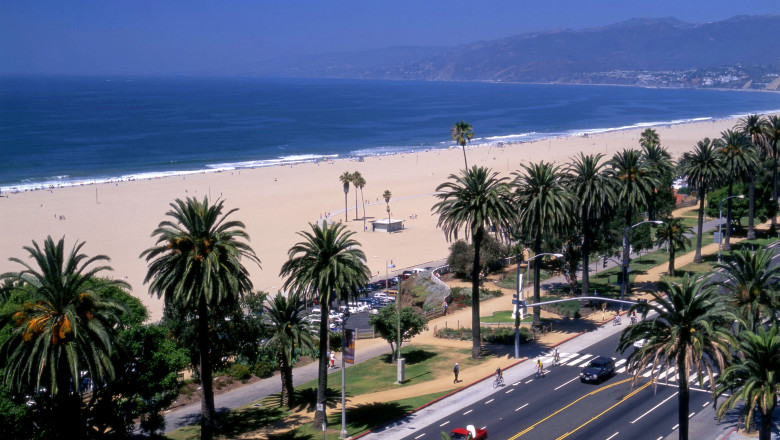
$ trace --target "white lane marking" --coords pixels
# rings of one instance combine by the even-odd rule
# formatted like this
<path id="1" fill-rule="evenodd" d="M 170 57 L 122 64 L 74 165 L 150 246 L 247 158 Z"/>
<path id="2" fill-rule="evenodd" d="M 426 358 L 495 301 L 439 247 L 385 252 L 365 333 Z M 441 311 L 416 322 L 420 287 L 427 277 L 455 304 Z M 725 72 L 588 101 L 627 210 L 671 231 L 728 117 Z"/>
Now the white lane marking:
<path id="1" fill-rule="evenodd" d="M 424 436 L 426 434 L 424 433 L 420 435 L 416 437 L 415 436 L 415 440 L 420 438 Z"/>
<path id="2" fill-rule="evenodd" d="M 486 400 L 485 404 L 488 404 L 494 401 L 494 399 L 491 399 L 487 401 Z"/>
<path id="3" fill-rule="evenodd" d="M 704 386 L 708 383 L 709 379 L 709 377 L 710 376 L 706 375 L 704 376 L 703 376 L 701 384 L 700 382 L 700 387 L 704 388 Z"/>
<path id="4" fill-rule="evenodd" d="M 606 440 L 610 440 L 612 439 L 620 433 L 618 432 L 615 433 L 606 439 Z"/>
<path id="5" fill-rule="evenodd" d="M 532 379 L 527 381 L 526 380 L 525 384 L 528 384 L 532 382 L 534 380 Z"/>
<path id="6" fill-rule="evenodd" d="M 650 413 L 678 394 L 678 392 L 676 392 L 670 396 L 637 418 L 630 422 L 632 424 L 639 420 Z"/>
<path id="7" fill-rule="evenodd" d="M 473 409 L 469 410 L 464 413 L 463 414 L 463 415 L 467 415 L 473 411 Z"/>
<path id="8" fill-rule="evenodd" d="M 515 411 L 516 412 L 524 408 L 524 407 L 528 406 L 528 403 L 525 404 L 517 408 Z"/>
<path id="9" fill-rule="evenodd" d="M 554 390 L 557 390 L 570 383 L 580 378 L 578 377 L 580 376 L 576 376 L 576 377 L 570 380 L 555 388 Z"/>
<path id="10" fill-rule="evenodd" d="M 661 437 L 657 437 L 659 438 L 655 440 L 662 440 L 663 438 L 663 436 L 659 436 Z"/>
<path id="11" fill-rule="evenodd" d="M 709 402 L 705 402 L 702 406 L 703 407 L 705 407 L 709 405 Z"/>
<path id="12" fill-rule="evenodd" d="M 445 422 L 441 424 L 440 423 L 440 427 L 442 427 L 448 424 L 450 422 L 448 421 Z"/>
<path id="13" fill-rule="evenodd" d="M 675 367 L 670 367 L 668 368 L 660 374 L 658 375 L 657 379 L 660 380 L 667 376 L 668 375 L 673 375 L 675 371 Z"/>
<path id="14" fill-rule="evenodd" d="M 519 386 L 517 385 L 521 384 L 522 381 L 519 381 L 514 383 L 513 382 L 512 386 Z"/>
<path id="15" fill-rule="evenodd" d="M 506 391 L 505 394 L 508 394 L 514 391 L 514 389 L 510 389 Z"/>
<path id="16" fill-rule="evenodd" d="M 687 416 L 690 418 L 694 416 L 694 415 L 697 413 L 693 412 Z"/>
<path id="17" fill-rule="evenodd" d="M 679 424 L 677 424 L 672 427 L 672 431 L 676 430 L 679 426 Z"/>

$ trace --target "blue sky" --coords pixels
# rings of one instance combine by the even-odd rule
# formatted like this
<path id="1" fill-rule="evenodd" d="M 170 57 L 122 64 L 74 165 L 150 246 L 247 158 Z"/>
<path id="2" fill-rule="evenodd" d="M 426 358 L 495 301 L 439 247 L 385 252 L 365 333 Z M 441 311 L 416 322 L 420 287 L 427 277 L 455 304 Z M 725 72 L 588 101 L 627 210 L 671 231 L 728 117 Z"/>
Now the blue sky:
<path id="1" fill-rule="evenodd" d="M 239 74 L 247 72 L 264 59 L 286 55 L 312 54 L 370 49 L 399 45 L 448 46 L 499 38 L 531 31 L 599 26 L 637 17 L 673 17 L 696 23 L 721 20 L 737 15 L 780 14 L 780 0 L 547 0 L 543 1 L 509 0 L 464 1 L 460 0 L 277 0 L 189 1 L 145 0 L 0 0 L 0 73 L 201 74 Z"/>

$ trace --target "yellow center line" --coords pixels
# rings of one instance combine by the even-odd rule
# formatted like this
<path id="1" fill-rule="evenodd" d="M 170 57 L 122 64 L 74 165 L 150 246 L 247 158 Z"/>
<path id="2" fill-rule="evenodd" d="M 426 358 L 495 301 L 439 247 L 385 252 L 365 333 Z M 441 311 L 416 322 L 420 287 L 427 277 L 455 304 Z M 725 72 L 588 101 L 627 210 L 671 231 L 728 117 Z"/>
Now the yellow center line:
<path id="1" fill-rule="evenodd" d="M 611 384 L 600 388 L 593 391 L 580 397 L 564 407 L 558 410 L 546 417 L 510 438 L 507 440 L 515 440 L 521 436 L 529 432 L 542 423 L 565 410 L 582 400 L 586 398 L 608 389 L 615 386 L 628 382 L 632 380 L 632 378 L 628 378 Z"/>
<path id="2" fill-rule="evenodd" d="M 650 385 L 653 384 L 654 380 L 649 381 L 649 382 L 633 391 L 627 395 L 622 399 L 610 407 L 599 414 L 595 416 L 572 431 L 565 434 L 557 438 L 556 440 L 562 440 L 579 430 L 608 412 L 613 409 L 617 406 L 635 395 Z"/>

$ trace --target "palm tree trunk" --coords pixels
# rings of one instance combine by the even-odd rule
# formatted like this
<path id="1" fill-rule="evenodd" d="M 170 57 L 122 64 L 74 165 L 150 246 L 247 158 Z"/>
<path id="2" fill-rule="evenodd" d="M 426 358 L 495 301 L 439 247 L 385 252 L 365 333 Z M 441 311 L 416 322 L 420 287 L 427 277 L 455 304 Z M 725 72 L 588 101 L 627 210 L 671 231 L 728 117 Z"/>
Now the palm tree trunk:
<path id="1" fill-rule="evenodd" d="M 581 295 L 588 295 L 589 291 L 589 267 L 590 245 L 590 228 L 587 223 L 587 219 L 583 218 L 583 230 L 582 263 L 582 272 Z"/>
<path id="2" fill-rule="evenodd" d="M 528 264 L 533 263 L 534 267 L 534 303 L 537 304 L 540 302 L 540 268 L 537 259 L 534 259 Z M 540 306 L 536 305 L 533 308 L 533 325 L 536 329 L 541 325 L 540 316 Z M 533 249 L 535 255 L 540 253 L 541 243 L 541 234 L 537 233 Z"/>
<path id="3" fill-rule="evenodd" d="M 675 275 L 675 247 L 672 242 L 671 244 L 671 239 L 670 237 L 669 250 L 669 262 L 668 273 L 671 278 Z"/>
<path id="4" fill-rule="evenodd" d="M 703 259 L 701 253 L 703 230 L 703 223 L 705 199 L 705 194 L 706 196 L 704 185 L 700 185 L 699 192 L 699 211 L 698 216 L 696 244 L 695 256 L 693 261 L 696 263 L 701 263 Z"/>
<path id="5" fill-rule="evenodd" d="M 461 144 L 462 148 L 464 157 L 465 170 L 468 171 L 468 166 L 466 157 L 465 144 Z"/>
<path id="6" fill-rule="evenodd" d="M 678 421 L 679 425 L 678 430 L 679 436 L 679 440 L 688 440 L 689 422 L 689 407 L 690 393 L 688 381 L 689 379 L 689 373 L 685 365 L 685 358 L 684 354 L 680 354 L 677 360 L 677 367 L 679 384 L 678 405 Z"/>
<path id="7" fill-rule="evenodd" d="M 751 169 L 749 181 L 749 204 L 748 223 L 747 240 L 755 240 L 756 237 L 754 225 L 755 209 L 755 176 L 753 170 Z"/>
<path id="8" fill-rule="evenodd" d="M 216 415 L 213 388 L 213 374 L 210 355 L 210 347 L 208 330 L 208 308 L 205 299 L 202 298 L 199 302 L 198 309 L 198 341 L 200 353 L 200 374 L 202 394 L 201 405 L 201 439 L 206 440 L 212 440 L 214 431 L 218 427 Z"/>
<path id="9" fill-rule="evenodd" d="M 323 295 L 320 299 L 320 305 L 321 311 L 319 335 L 319 352 L 318 381 L 316 403 L 316 408 L 314 416 L 313 425 L 314 429 L 318 431 L 321 430 L 326 417 L 325 404 L 327 389 L 327 379 L 329 334 L 327 325 L 328 321 L 328 317 L 329 301 L 322 301 L 327 298 Z"/>
<path id="10" fill-rule="evenodd" d="M 361 193 L 362 205 L 363 215 L 363 219 L 364 221 L 366 217 L 365 210 L 365 200 L 362 187 L 361 188 Z"/>
<path id="11" fill-rule="evenodd" d="M 354 220 L 358 220 L 358 212 L 359 214 L 358 207 L 358 200 L 357 187 L 355 193 L 356 203 L 356 207 L 355 216 Z"/>
<path id="12" fill-rule="evenodd" d="M 777 154 L 774 155 L 773 178 L 773 183 L 772 212 L 770 232 L 774 236 L 777 232 L 777 218 L 776 211 L 777 207 L 778 191 L 778 159 Z"/>
<path id="13" fill-rule="evenodd" d="M 289 408 L 293 408 L 295 403 L 294 400 L 293 370 L 287 361 L 286 356 L 282 355 L 280 359 L 280 375 L 282 383 L 281 400 L 281 405 Z"/>
<path id="14" fill-rule="evenodd" d="M 478 359 L 482 357 L 481 349 L 480 314 L 479 288 L 480 272 L 480 262 L 481 244 L 483 237 L 483 231 L 478 231 L 473 234 L 474 253 L 474 257 L 471 277 L 472 275 L 472 359 Z"/>
<path id="15" fill-rule="evenodd" d="M 730 198 L 726 201 L 727 203 L 727 212 L 725 232 L 725 238 L 722 249 L 724 251 L 730 251 L 731 249 L 730 243 L 731 223 L 732 200 L 731 198 L 733 189 L 733 185 L 730 181 L 728 188 L 727 197 Z"/>
<path id="16" fill-rule="evenodd" d="M 759 440 L 771 440 L 772 434 L 772 414 L 776 406 L 772 404 L 771 408 L 767 408 L 766 413 L 762 412 L 762 416 L 759 431 Z"/>
<path id="17" fill-rule="evenodd" d="M 347 191 L 344 191 L 345 197 L 345 223 L 348 222 L 348 208 Z"/>

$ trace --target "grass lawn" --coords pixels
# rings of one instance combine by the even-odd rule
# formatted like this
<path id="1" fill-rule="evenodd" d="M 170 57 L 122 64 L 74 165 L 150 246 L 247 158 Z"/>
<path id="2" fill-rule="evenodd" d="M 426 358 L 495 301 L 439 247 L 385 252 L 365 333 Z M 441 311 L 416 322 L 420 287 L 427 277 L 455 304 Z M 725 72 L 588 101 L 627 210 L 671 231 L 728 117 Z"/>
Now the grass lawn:
<path id="1" fill-rule="evenodd" d="M 406 360 L 405 382 L 401 385 L 395 384 L 397 376 L 396 364 L 392 362 L 389 353 L 347 368 L 346 374 L 346 387 L 349 395 L 359 395 L 422 383 L 443 376 L 451 375 L 452 364 L 459 362 L 463 368 L 481 363 L 481 361 L 472 359 L 470 349 L 452 349 L 442 350 L 436 347 L 408 345 L 402 347 L 403 356 Z M 328 375 L 328 383 L 330 387 L 340 388 L 341 378 L 341 372 L 338 370 Z M 296 389 L 316 389 L 317 381 L 313 380 L 298 386 Z M 491 357 L 486 355 L 483 361 Z"/>
<path id="2" fill-rule="evenodd" d="M 497 311 L 492 314 L 492 316 L 486 316 L 480 317 L 480 322 L 487 323 L 513 323 L 516 321 L 512 317 L 512 310 L 508 310 L 504 311 Z M 529 312 L 521 322 L 531 322 L 533 319 L 533 315 Z"/>

